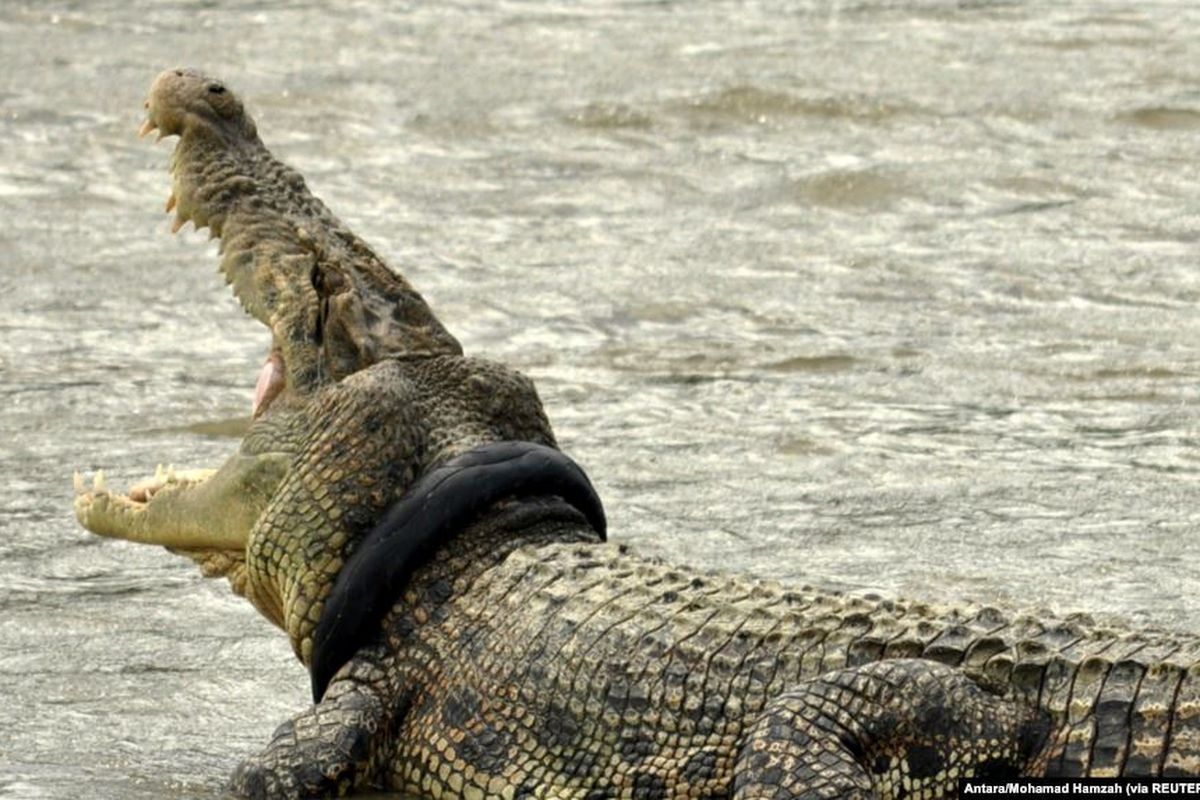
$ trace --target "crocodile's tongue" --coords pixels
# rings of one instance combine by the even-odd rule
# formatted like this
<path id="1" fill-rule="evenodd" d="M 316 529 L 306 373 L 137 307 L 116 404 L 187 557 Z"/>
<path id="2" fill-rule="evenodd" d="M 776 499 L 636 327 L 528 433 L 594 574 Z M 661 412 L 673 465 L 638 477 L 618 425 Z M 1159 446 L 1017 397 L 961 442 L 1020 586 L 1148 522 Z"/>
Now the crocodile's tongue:
<path id="1" fill-rule="evenodd" d="M 268 357 L 261 369 L 257 379 L 253 402 L 252 415 L 255 419 L 264 411 L 284 387 L 286 383 L 286 375 L 281 354 L 277 351 L 273 351 Z"/>

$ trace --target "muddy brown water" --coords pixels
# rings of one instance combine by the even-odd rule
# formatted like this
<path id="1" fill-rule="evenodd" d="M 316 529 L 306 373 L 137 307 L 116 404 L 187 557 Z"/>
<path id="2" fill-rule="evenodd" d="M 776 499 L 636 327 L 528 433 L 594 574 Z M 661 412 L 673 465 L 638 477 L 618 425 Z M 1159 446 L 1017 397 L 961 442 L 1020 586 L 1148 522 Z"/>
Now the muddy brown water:
<path id="1" fill-rule="evenodd" d="M 142 478 L 157 462 L 213 466 L 234 447 L 268 338 L 227 296 L 204 236 L 167 234 L 167 147 L 136 140 L 144 91 L 158 70 L 183 63 L 208 68 L 244 95 L 269 146 L 307 175 L 312 188 L 415 283 L 470 352 L 509 362 L 535 378 L 564 447 L 588 468 L 608 507 L 612 538 L 679 562 L 890 595 L 1088 610 L 1127 624 L 1199 629 L 1197 378 L 1200 374 L 1197 167 L 1200 126 L 1200 9 L 1195 4 L 1095 2 L 620 2 L 275 3 L 7 2 L 0 5 L 0 720 L 0 797 L 133 799 L 213 796 L 232 767 L 307 699 L 307 679 L 282 637 L 229 591 L 163 551 L 87 537 L 70 514 L 72 470 L 104 468 L 118 485 Z"/>

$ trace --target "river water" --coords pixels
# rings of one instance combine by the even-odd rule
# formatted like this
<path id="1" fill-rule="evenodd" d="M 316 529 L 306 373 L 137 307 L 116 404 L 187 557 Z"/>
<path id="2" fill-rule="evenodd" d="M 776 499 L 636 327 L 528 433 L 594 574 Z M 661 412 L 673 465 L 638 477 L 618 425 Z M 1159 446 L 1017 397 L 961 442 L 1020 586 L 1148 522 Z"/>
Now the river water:
<path id="1" fill-rule="evenodd" d="M 104 468 L 118 486 L 144 477 L 157 462 L 215 466 L 234 446 L 268 342 L 265 330 L 240 312 L 215 272 L 214 246 L 190 230 L 172 238 L 164 213 L 169 147 L 136 140 L 145 88 L 161 68 L 194 64 L 222 77 L 246 99 L 270 148 L 305 173 L 313 189 L 411 279 L 470 352 L 508 362 L 535 378 L 564 447 L 588 468 L 609 509 L 611 538 L 679 562 L 885 594 L 1089 611 L 1129 623 L 1200 631 L 1200 492 L 1196 410 L 1200 372 L 1197 146 L 1200 142 L 1200 7 L 1187 3 L 868 0 L 861 2 L 566 2 L 318 3 L 6 0 L 0 7 L 0 706 L 0 797 L 121 799 L 213 797 L 230 769 L 307 701 L 308 680 L 281 636 L 225 588 L 164 551 L 86 536 L 70 513 L 72 471 Z"/>

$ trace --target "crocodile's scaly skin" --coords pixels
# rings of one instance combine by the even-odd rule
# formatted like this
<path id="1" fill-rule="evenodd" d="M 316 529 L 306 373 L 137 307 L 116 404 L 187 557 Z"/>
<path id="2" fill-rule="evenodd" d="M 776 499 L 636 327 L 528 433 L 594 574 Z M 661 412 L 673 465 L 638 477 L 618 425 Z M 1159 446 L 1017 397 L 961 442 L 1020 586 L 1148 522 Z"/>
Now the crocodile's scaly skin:
<path id="1" fill-rule="evenodd" d="M 953 794 L 961 777 L 1200 775 L 1200 640 L 1190 636 L 1100 628 L 1085 617 L 1056 618 L 866 598 L 676 569 L 602 542 L 579 511 L 550 492 L 502 500 L 450 539 L 413 573 L 377 633 L 332 679 L 320 703 L 279 728 L 266 750 L 239 766 L 228 791 L 237 797 L 327 797 L 363 787 L 394 788 L 433 797 L 675 798 L 932 797 Z M 270 156 L 238 100 L 221 82 L 177 69 L 161 75 L 151 89 L 146 129 L 177 136 L 171 208 L 222 236 L 222 267 L 245 308 L 273 331 L 252 426 L 239 451 L 217 472 L 159 476 L 124 495 L 80 484 L 75 508 L 83 525 L 98 533 L 166 545 L 222 575 L 287 632 L 302 663 L 310 662 L 313 632 L 340 567 L 386 509 L 440 465 L 471 448 L 509 440 L 555 445 L 532 383 L 504 366 L 465 357 L 422 299 L 309 194 L 300 176 Z"/>
<path id="2" fill-rule="evenodd" d="M 634 556 L 615 545 L 552 543 L 563 535 L 587 536 L 581 525 L 546 523 L 521 535 L 503 531 L 506 516 L 499 514 L 476 527 L 420 574 L 387 625 L 386 647 L 362 655 L 346 680 L 333 682 L 329 697 L 362 696 L 364 704 L 395 705 L 372 721 L 388 742 L 386 759 L 347 772 L 427 796 L 672 797 L 724 797 L 736 780 L 740 797 L 802 796 L 799 785 L 868 785 L 885 797 L 897 786 L 946 790 L 971 774 L 1091 776 L 1197 774 L 1200 643 L 1188 637 L 1100 629 L 1085 618 L 1050 619 L 1007 614 L 992 608 L 950 608 L 868 599 L 685 571 Z M 241 787 L 270 775 L 291 775 L 314 761 L 313 744 L 273 748 L 241 768 Z"/>

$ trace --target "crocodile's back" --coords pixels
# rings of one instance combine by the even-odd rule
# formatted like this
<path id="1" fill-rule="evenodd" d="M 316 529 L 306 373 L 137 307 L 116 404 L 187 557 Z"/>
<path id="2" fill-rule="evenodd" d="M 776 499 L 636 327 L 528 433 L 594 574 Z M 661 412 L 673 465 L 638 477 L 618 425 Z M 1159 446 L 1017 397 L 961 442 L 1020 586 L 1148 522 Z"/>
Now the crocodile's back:
<path id="1" fill-rule="evenodd" d="M 612 784 L 614 797 L 724 796 L 745 732 L 772 698 L 827 673 L 884 659 L 921 658 L 956 666 L 984 686 L 1024 707 L 1044 709 L 1050 730 L 1041 750 L 1041 769 L 1062 775 L 1160 774 L 1195 756 L 1192 719 L 1200 689 L 1186 669 L 1200 657 L 1195 644 L 1171 635 L 1149 636 L 1098 628 L 1085 618 L 1037 619 L 981 607 L 946 609 L 919 603 L 893 602 L 685 571 L 634 557 L 610 545 L 555 545 L 518 550 L 477 580 L 472 590 L 446 606 L 440 624 L 424 626 L 419 643 L 410 644 L 404 660 L 415 667 L 409 679 L 418 688 L 400 734 L 393 778 L 398 786 L 437 796 L 442 790 L 456 795 L 473 786 L 499 793 L 503 786 L 556 787 L 554 797 L 570 797 L 569 788 Z M 1168 743 L 1184 745 L 1168 757 Z"/>

